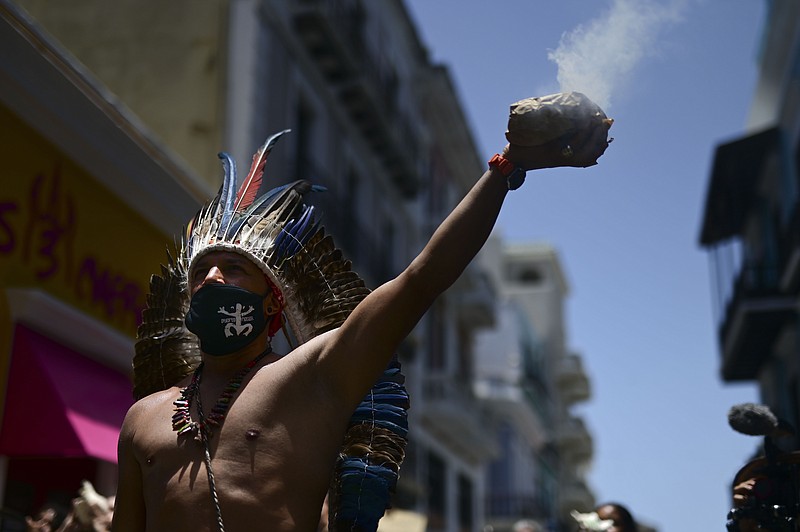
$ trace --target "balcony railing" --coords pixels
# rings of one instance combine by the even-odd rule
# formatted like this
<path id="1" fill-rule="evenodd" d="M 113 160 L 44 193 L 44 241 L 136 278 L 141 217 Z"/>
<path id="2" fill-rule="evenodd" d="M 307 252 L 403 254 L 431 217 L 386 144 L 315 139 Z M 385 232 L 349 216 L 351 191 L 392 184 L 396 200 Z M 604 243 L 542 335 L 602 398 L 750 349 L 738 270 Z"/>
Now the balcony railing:
<path id="1" fill-rule="evenodd" d="M 589 379 L 583 367 L 582 360 L 578 355 L 571 354 L 559 358 L 557 362 L 556 373 L 556 381 L 563 400 L 569 406 L 581 401 L 589 400 L 590 394 Z"/>
<path id="2" fill-rule="evenodd" d="M 567 456 L 568 460 L 574 463 L 586 463 L 591 459 L 593 452 L 593 448 L 592 439 L 582 419 L 575 417 L 570 417 L 565 419 L 559 424 L 558 431 L 558 444 L 562 454 Z"/>
<path id="3" fill-rule="evenodd" d="M 455 378 L 449 375 L 427 376 L 423 382 L 422 422 L 428 430 L 468 460 L 483 461 L 497 453 L 497 447 L 495 436 L 473 394 L 469 380 Z"/>
<path id="4" fill-rule="evenodd" d="M 800 288 L 800 202 L 795 202 L 791 215 L 785 228 L 780 243 L 780 270 L 781 274 L 780 281 L 780 287 L 787 293 L 797 292 Z"/>
<path id="5" fill-rule="evenodd" d="M 453 402 L 460 405 L 463 409 L 476 402 L 468 382 L 466 383 L 458 379 L 442 375 L 428 376 L 424 382 L 424 395 L 426 402 L 441 401 Z"/>
<path id="6" fill-rule="evenodd" d="M 411 199 L 419 193 L 420 181 L 415 165 L 418 154 L 414 131 L 398 100 L 401 82 L 389 57 L 381 53 L 376 43 L 367 43 L 364 30 L 366 23 L 366 12 L 361 2 L 350 0 L 305 0 L 294 5 L 294 28 L 309 54 L 349 114 L 352 121 L 361 131 L 361 135 L 377 156 L 402 194 Z"/>
<path id="7" fill-rule="evenodd" d="M 730 381 L 737 380 L 750 380 L 756 378 L 761 365 L 771 354 L 776 339 L 781 330 L 796 314 L 795 298 L 782 292 L 779 286 L 779 273 L 777 264 L 764 262 L 749 262 L 743 266 L 735 280 L 731 297 L 725 307 L 720 326 L 719 335 L 723 361 L 722 368 L 723 378 Z"/>
<path id="8" fill-rule="evenodd" d="M 497 519 L 497 518 L 542 517 L 546 515 L 546 505 L 539 498 L 534 495 L 496 495 L 490 494 L 485 499 L 487 517 Z"/>
<path id="9" fill-rule="evenodd" d="M 486 273 L 478 269 L 474 264 L 470 264 L 454 286 L 457 290 L 457 301 L 456 312 L 463 323 L 468 324 L 472 327 L 489 327 L 495 324 L 495 310 L 496 294 Z"/>

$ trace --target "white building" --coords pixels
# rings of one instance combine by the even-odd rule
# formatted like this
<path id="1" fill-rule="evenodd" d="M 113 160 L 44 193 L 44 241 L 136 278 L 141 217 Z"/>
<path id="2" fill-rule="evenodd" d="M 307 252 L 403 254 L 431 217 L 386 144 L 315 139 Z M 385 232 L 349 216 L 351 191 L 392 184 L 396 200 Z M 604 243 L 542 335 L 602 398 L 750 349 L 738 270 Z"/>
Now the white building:
<path id="1" fill-rule="evenodd" d="M 582 420 L 570 413 L 570 406 L 590 397 L 588 377 L 583 369 L 581 357 L 569 350 L 564 311 L 568 288 L 557 253 L 550 245 L 506 245 L 497 237 L 493 237 L 481 253 L 481 259 L 500 295 L 501 310 L 496 327 L 479 335 L 476 345 L 475 391 L 490 409 L 501 451 L 497 459 L 490 464 L 487 477 L 487 521 L 497 531 L 509 530 L 517 519 L 532 519 L 551 526 L 568 526 L 570 510 L 589 511 L 594 505 L 594 498 L 586 483 L 585 475 L 592 456 L 592 440 Z"/>

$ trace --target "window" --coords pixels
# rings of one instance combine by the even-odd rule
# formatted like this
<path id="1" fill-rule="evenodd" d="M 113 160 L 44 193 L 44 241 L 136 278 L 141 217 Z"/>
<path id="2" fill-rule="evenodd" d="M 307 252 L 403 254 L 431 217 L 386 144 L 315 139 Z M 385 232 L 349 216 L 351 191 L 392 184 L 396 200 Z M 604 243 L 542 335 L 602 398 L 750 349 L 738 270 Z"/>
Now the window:
<path id="1" fill-rule="evenodd" d="M 520 269 L 517 277 L 518 281 L 524 284 L 539 284 L 543 280 L 543 276 L 538 268 L 532 267 L 525 267 L 527 268 Z"/>

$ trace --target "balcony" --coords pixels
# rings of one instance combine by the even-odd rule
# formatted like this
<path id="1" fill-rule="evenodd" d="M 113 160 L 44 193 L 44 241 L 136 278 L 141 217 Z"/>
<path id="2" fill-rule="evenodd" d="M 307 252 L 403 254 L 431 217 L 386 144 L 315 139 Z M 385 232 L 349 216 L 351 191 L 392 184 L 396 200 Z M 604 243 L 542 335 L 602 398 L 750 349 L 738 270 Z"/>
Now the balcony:
<path id="1" fill-rule="evenodd" d="M 537 450 L 544 448 L 548 440 L 548 420 L 541 413 L 545 405 L 538 404 L 543 401 L 534 402 L 530 394 L 525 387 L 495 379 L 481 379 L 475 383 L 474 388 L 477 395 L 499 419 L 510 418 L 522 436 Z"/>
<path id="2" fill-rule="evenodd" d="M 480 464 L 488 462 L 498 452 L 495 436 L 469 387 L 469 382 L 465 383 L 451 376 L 439 375 L 427 377 L 423 383 L 423 396 L 424 404 L 422 410 L 421 423 L 427 431 L 469 463 Z"/>
<path id="3" fill-rule="evenodd" d="M 582 419 L 575 417 L 568 417 L 560 423 L 557 431 L 558 445 L 559 450 L 566 461 L 571 463 L 576 466 L 587 463 L 591 460 L 593 453 L 593 445 L 592 438 L 587 429 Z"/>
<path id="4" fill-rule="evenodd" d="M 419 192 L 420 180 L 415 169 L 416 154 L 415 139 L 409 120 L 400 112 L 397 99 L 399 80 L 388 57 L 376 56 L 375 47 L 366 42 L 364 32 L 366 13 L 361 2 L 340 0 L 305 0 L 293 4 L 293 27 L 309 55 L 370 147 L 403 195 L 411 200 Z"/>
<path id="5" fill-rule="evenodd" d="M 727 381 L 755 380 L 763 363 L 770 355 L 779 336 L 786 325 L 796 317 L 794 297 L 800 283 L 800 239 L 796 236 L 800 225 L 800 214 L 779 212 L 764 214 L 759 206 L 759 187 L 770 180 L 779 181 L 781 169 L 779 159 L 783 135 L 779 127 L 772 127 L 718 146 L 716 152 L 706 200 L 700 244 L 713 252 L 747 236 L 758 239 L 750 245 L 749 253 L 743 253 L 736 262 L 715 264 L 715 271 L 724 272 L 726 277 L 717 287 L 718 310 L 721 314 L 718 334 L 722 359 L 722 377 Z M 751 258 L 754 250 L 771 254 L 770 258 Z M 741 257 L 749 261 L 740 266 Z M 775 189 L 772 194 L 781 194 Z"/>
<path id="6" fill-rule="evenodd" d="M 587 512 L 592 510 L 595 505 L 595 501 L 594 496 L 584 480 L 573 478 L 561 483 L 559 500 L 560 512 L 563 515 L 568 515 L 572 510 L 576 510 L 580 512 Z"/>
<path id="7" fill-rule="evenodd" d="M 556 367 L 556 382 L 563 401 L 568 406 L 588 400 L 591 396 L 588 376 L 584 370 L 581 357 L 575 354 L 571 354 L 559 358 Z"/>
<path id="8" fill-rule="evenodd" d="M 486 515 L 493 522 L 497 522 L 503 518 L 508 518 L 510 524 L 519 519 L 525 517 L 544 517 L 548 514 L 546 506 L 539 498 L 534 495 L 513 495 L 489 494 L 486 498 Z"/>
<path id="9" fill-rule="evenodd" d="M 745 136 L 728 143 L 718 145 L 715 152 L 714 161 L 705 203 L 703 218 L 699 241 L 701 246 L 708 247 L 733 237 L 741 235 L 748 215 L 752 212 L 757 195 L 756 190 L 764 169 L 767 158 L 779 148 L 781 134 L 779 128 L 773 127 L 757 133 Z"/>
<path id="10" fill-rule="evenodd" d="M 726 306 L 719 332 L 719 337 L 722 356 L 722 378 L 727 381 L 753 380 L 757 378 L 759 369 L 772 352 L 776 340 L 783 329 L 794 321 L 797 315 L 795 298 L 782 292 L 779 288 L 777 267 L 771 266 L 761 263 L 752 263 L 743 267 L 734 282 L 732 295 Z"/>
<path id="11" fill-rule="evenodd" d="M 456 311 L 459 320 L 464 324 L 472 328 L 489 327 L 495 325 L 495 310 L 496 294 L 486 273 L 480 270 L 475 264 L 471 263 L 457 281 L 451 290 L 455 293 Z"/>

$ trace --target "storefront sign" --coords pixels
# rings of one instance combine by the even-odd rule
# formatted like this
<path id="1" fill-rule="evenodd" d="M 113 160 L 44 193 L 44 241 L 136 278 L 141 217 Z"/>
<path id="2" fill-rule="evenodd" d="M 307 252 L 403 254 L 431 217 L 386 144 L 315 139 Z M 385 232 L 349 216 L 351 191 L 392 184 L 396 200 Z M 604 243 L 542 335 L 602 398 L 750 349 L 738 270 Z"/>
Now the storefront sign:
<path id="1" fill-rule="evenodd" d="M 166 237 L 138 215 L 6 110 L 0 107 L 0 157 L 5 162 L 0 169 L 0 273 L 0 286 L 40 287 L 122 331 L 134 335 L 145 303 L 148 278 L 163 260 Z"/>

